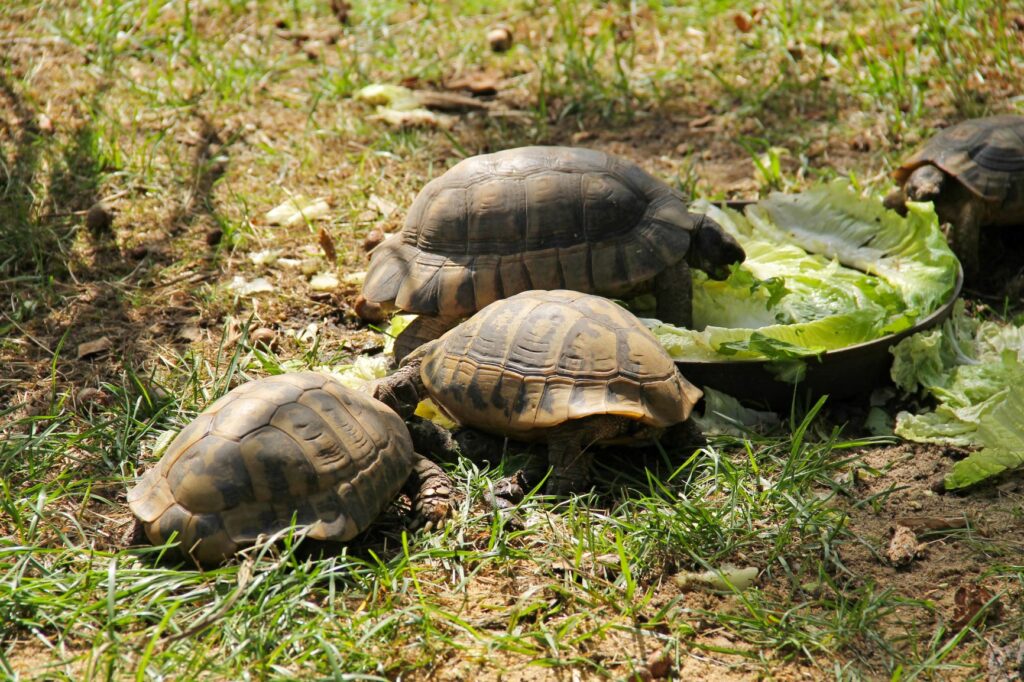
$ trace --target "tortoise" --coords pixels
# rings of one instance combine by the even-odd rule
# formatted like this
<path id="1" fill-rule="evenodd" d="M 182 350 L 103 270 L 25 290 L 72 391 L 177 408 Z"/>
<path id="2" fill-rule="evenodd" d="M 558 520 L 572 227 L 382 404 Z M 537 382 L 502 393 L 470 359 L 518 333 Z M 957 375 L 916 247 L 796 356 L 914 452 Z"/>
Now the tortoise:
<path id="1" fill-rule="evenodd" d="M 657 299 L 657 316 L 664 321 L 688 327 L 692 324 L 690 265 L 701 269 L 716 280 L 728 277 L 730 265 L 746 257 L 740 245 L 709 217 L 688 212 L 685 197 L 635 164 L 592 149 L 531 145 L 467 158 L 427 184 L 414 200 L 401 232 L 375 247 L 356 311 L 373 322 L 395 308 L 421 316 L 400 337 L 396 357 L 452 327 L 456 322 L 495 301 L 531 289 L 569 289 L 619 298 L 652 286 Z"/>
<path id="2" fill-rule="evenodd" d="M 887 207 L 905 212 L 905 201 L 933 201 L 940 221 L 952 224 L 952 246 L 961 261 L 967 279 L 975 279 L 981 270 L 979 227 L 1024 224 L 1024 116 L 1001 115 L 967 120 L 940 132 L 929 140 L 892 173 L 901 186 L 886 197 L 884 202 Z"/>
<path id="3" fill-rule="evenodd" d="M 624 308 L 602 297 L 566 290 L 533 290 L 490 304 L 461 324 L 410 354 L 397 372 L 375 383 L 373 395 L 407 417 L 421 397 L 429 397 L 441 410 L 461 425 L 523 441 L 544 441 L 547 445 L 547 463 L 553 468 L 546 490 L 559 496 L 586 488 L 592 455 L 585 451 L 590 444 L 649 440 L 668 427 L 687 420 L 702 392 L 681 375 L 671 358 L 644 324 Z"/>
<path id="4" fill-rule="evenodd" d="M 176 532 L 182 554 L 206 565 L 226 560 L 240 549 L 290 526 L 294 522 L 309 526 L 309 538 L 344 542 L 364 531 L 404 488 L 412 498 L 416 522 L 438 523 L 446 516 L 450 482 L 437 465 L 416 454 L 403 419 L 378 401 L 346 387 L 327 375 L 311 372 L 297 372 L 261 379 L 239 386 L 214 402 L 176 436 L 158 463 L 147 471 L 128 494 L 128 503 L 151 543 L 163 544 Z"/>

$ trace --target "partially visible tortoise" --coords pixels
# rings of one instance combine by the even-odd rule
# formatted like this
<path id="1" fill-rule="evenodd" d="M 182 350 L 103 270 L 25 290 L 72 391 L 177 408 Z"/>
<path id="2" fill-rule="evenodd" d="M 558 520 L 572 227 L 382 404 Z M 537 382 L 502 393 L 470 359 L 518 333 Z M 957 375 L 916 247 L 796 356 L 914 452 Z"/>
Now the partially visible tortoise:
<path id="1" fill-rule="evenodd" d="M 418 522 L 438 523 L 447 514 L 450 483 L 438 466 L 416 454 L 404 421 L 380 402 L 345 387 L 327 375 L 301 371 L 242 384 L 212 404 L 176 436 L 162 457 L 128 493 L 128 503 L 152 543 L 161 545 L 176 532 L 182 553 L 205 565 L 223 561 L 262 535 L 270 535 L 296 523 L 310 526 L 309 538 L 345 542 L 365 530 L 404 488 L 412 497 Z"/>
<path id="2" fill-rule="evenodd" d="M 356 311 L 369 320 L 395 308 L 420 315 L 395 346 L 399 357 L 492 302 L 530 289 L 569 289 L 619 298 L 652 286 L 657 299 L 657 316 L 666 322 L 689 327 L 692 320 L 690 265 L 719 280 L 728 276 L 730 264 L 741 262 L 746 256 L 738 243 L 710 218 L 688 212 L 685 197 L 634 164 L 599 151 L 580 148 L 531 146 L 467 158 L 427 184 L 413 202 L 401 232 L 375 248 Z"/>
<path id="3" fill-rule="evenodd" d="M 648 329 L 631 313 L 607 299 L 575 291 L 528 291 L 494 303 L 409 356 L 399 371 L 375 384 L 373 394 L 407 417 L 420 399 L 427 397 L 461 425 L 525 441 L 546 441 L 552 473 L 546 488 L 551 494 L 563 494 L 584 489 L 589 485 L 590 444 L 649 440 L 664 429 L 686 420 L 702 392 L 682 377 L 671 358 Z"/>
<path id="4" fill-rule="evenodd" d="M 934 202 L 940 220 L 952 224 L 952 247 L 959 257 L 968 279 L 976 278 L 980 270 L 979 227 L 1024 224 L 1024 116 L 1003 115 L 969 120 L 943 130 L 930 139 L 892 174 L 901 186 L 884 199 L 887 207 L 903 211 L 907 200 Z"/>

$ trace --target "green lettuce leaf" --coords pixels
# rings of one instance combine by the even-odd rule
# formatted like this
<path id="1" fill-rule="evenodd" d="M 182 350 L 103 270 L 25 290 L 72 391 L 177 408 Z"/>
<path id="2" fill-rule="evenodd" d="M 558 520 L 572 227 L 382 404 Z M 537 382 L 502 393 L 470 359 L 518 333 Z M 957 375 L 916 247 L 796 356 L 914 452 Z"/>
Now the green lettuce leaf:
<path id="1" fill-rule="evenodd" d="M 1024 466 L 1024 364 L 1024 328 L 992 322 L 980 322 L 967 316 L 962 303 L 958 303 L 952 315 L 942 328 L 908 337 L 893 348 L 892 377 L 898 386 L 908 392 L 922 391 L 937 401 L 935 410 L 919 414 L 899 412 L 894 433 L 909 440 L 982 448 L 956 464 L 945 480 L 946 489 L 957 489 L 976 484 L 1005 470 Z"/>
<path id="2" fill-rule="evenodd" d="M 866 201 L 843 183 L 834 183 L 799 195 L 774 195 L 741 213 L 698 202 L 694 209 L 705 212 L 742 243 L 748 258 L 723 281 L 713 281 L 698 271 L 694 276 L 694 330 L 682 329 L 654 320 L 646 321 L 671 355 L 678 360 L 770 359 L 787 361 L 865 342 L 907 329 L 947 299 L 955 286 L 957 262 L 938 228 L 938 221 L 930 205 L 914 205 L 906 219 L 884 209 L 879 202 Z"/>

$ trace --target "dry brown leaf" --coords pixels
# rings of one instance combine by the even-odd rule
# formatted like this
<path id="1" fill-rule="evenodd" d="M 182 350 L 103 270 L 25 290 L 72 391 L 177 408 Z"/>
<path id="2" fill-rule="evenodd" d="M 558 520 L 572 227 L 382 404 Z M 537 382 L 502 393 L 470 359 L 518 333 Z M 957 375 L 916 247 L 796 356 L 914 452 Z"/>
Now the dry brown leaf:
<path id="1" fill-rule="evenodd" d="M 742 32 L 746 33 L 752 30 L 754 21 L 751 16 L 745 12 L 740 11 L 733 14 L 733 21 L 737 29 Z"/>
<path id="2" fill-rule="evenodd" d="M 982 585 L 974 584 L 967 584 L 959 586 L 954 594 L 954 609 L 950 624 L 955 630 L 959 630 L 968 625 L 988 602 L 993 599 L 993 594 Z M 998 601 L 992 603 L 987 614 L 983 614 L 982 621 L 993 615 L 998 611 L 999 604 Z"/>
<path id="3" fill-rule="evenodd" d="M 919 544 L 915 532 L 906 526 L 896 525 L 891 539 L 886 551 L 886 558 L 896 567 L 905 566 L 920 556 L 924 549 L 924 545 Z"/>
<path id="4" fill-rule="evenodd" d="M 446 82 L 445 87 L 451 90 L 465 90 L 470 92 L 476 96 L 491 96 L 496 95 L 499 88 L 500 78 L 497 74 L 481 72 L 479 73 L 471 74 Z"/>
<path id="5" fill-rule="evenodd" d="M 323 251 L 328 262 L 333 266 L 337 261 L 337 254 L 334 242 L 331 236 L 325 228 L 321 227 L 318 234 L 318 242 Z"/>
<path id="6" fill-rule="evenodd" d="M 421 106 L 434 110 L 449 112 L 461 112 L 488 109 L 488 104 L 472 97 L 455 93 L 449 93 L 426 90 L 414 91 L 414 96 Z"/>
<path id="7" fill-rule="evenodd" d="M 112 348 L 113 343 L 106 335 L 95 340 L 79 344 L 77 351 L 77 358 L 81 359 L 106 352 Z"/>
<path id="8" fill-rule="evenodd" d="M 703 128 L 714 122 L 715 118 L 713 115 L 708 115 L 694 119 L 689 122 L 688 127 L 691 129 Z"/>

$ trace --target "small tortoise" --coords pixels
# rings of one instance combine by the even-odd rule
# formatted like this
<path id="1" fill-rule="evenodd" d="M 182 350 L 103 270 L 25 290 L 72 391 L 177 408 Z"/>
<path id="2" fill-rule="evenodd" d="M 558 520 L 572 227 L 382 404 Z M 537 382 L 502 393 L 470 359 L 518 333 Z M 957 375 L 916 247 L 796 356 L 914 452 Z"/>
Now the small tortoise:
<path id="1" fill-rule="evenodd" d="M 952 246 L 962 263 L 966 278 L 973 279 L 980 275 L 979 227 L 1024 224 L 1024 116 L 1005 115 L 968 120 L 939 132 L 892 173 L 901 186 L 886 197 L 885 206 L 903 212 L 907 201 L 933 201 L 940 220 L 952 224 Z"/>
<path id="2" fill-rule="evenodd" d="M 226 560 L 239 549 L 289 526 L 294 522 L 309 526 L 309 538 L 345 542 L 367 528 L 404 487 L 411 495 L 418 520 L 436 524 L 447 514 L 448 479 L 436 465 L 416 454 L 403 419 L 378 401 L 345 387 L 327 375 L 301 371 L 242 384 L 215 402 L 179 433 L 161 458 L 128 493 L 128 503 L 152 543 L 161 545 L 176 531 L 182 553 L 205 565 Z"/>
<path id="3" fill-rule="evenodd" d="M 561 495 L 587 487 L 591 455 L 585 449 L 596 442 L 649 440 L 661 430 L 686 420 L 702 392 L 682 377 L 671 358 L 648 329 L 635 316 L 606 298 L 563 290 L 525 292 L 485 307 L 470 319 L 410 354 L 400 371 L 374 384 L 374 395 L 407 417 L 419 398 L 429 396 L 438 407 L 462 425 L 524 441 L 546 441 L 552 474 L 547 487 L 549 493 Z"/>
<path id="4" fill-rule="evenodd" d="M 738 243 L 711 219 L 687 211 L 685 197 L 632 163 L 598 151 L 580 148 L 531 146 L 467 158 L 427 184 L 413 202 L 401 233 L 381 243 L 372 253 L 370 266 L 356 310 L 369 320 L 396 308 L 420 315 L 399 340 L 395 355 L 400 357 L 423 342 L 437 337 L 461 319 L 500 299 L 531 289 L 568 289 L 614 297 L 632 294 L 645 286 L 655 289 L 658 317 L 673 324 L 691 327 L 692 313 L 690 264 L 717 279 L 728 277 L 730 264 L 743 261 L 745 254 Z"/>

